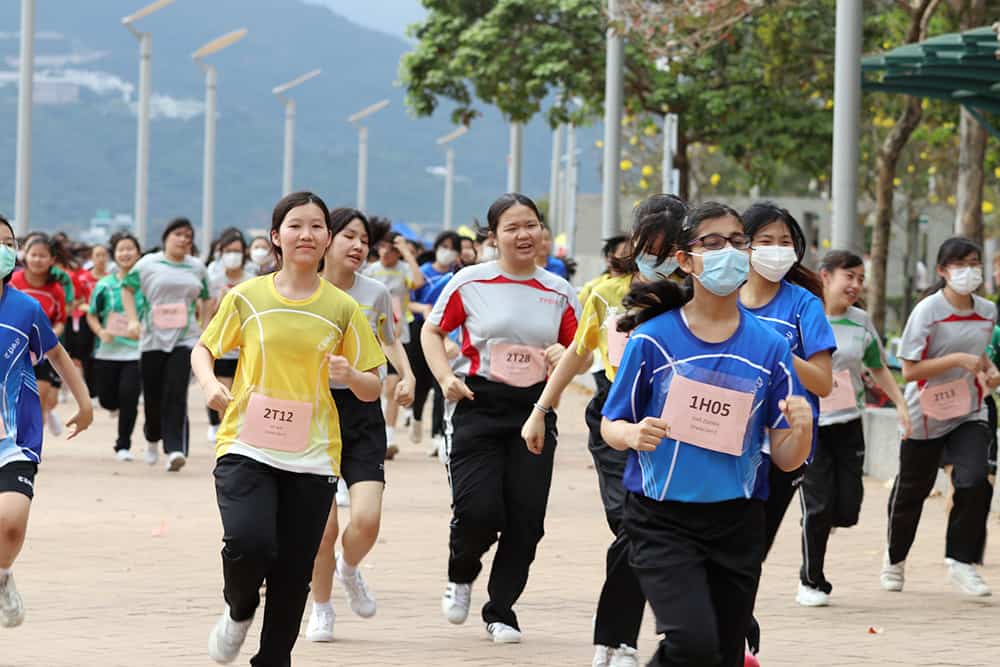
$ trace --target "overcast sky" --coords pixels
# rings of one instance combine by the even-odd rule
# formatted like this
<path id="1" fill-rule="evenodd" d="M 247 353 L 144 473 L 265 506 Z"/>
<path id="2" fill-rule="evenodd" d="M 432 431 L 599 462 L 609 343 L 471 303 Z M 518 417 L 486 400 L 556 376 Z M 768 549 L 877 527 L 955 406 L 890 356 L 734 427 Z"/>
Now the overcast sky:
<path id="1" fill-rule="evenodd" d="M 404 36 L 406 27 L 410 24 L 421 20 L 426 14 L 420 0 L 305 0 L 310 3 L 324 5 L 355 22 L 368 27 L 398 36 Z"/>

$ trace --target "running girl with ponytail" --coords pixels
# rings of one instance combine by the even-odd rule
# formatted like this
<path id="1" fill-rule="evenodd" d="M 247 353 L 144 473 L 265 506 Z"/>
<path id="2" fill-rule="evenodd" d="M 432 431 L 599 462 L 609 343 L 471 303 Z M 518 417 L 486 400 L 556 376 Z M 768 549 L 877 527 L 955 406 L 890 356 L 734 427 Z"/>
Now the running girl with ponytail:
<path id="1" fill-rule="evenodd" d="M 648 665 L 744 665 L 744 646 L 765 551 L 764 504 L 753 496 L 765 438 L 769 436 L 773 463 L 783 470 L 797 470 L 810 452 L 814 415 L 796 379 L 790 349 L 784 338 L 740 307 L 738 290 L 748 274 L 750 240 L 736 211 L 722 204 L 706 203 L 689 212 L 678 239 L 677 263 L 694 278 L 691 292 L 668 280 L 637 285 L 623 302 L 629 313 L 619 321 L 619 329 L 632 331 L 603 412 L 602 433 L 607 443 L 618 450 L 630 450 L 623 483 L 629 492 L 624 512 L 624 526 L 631 544 L 631 565 L 656 617 L 658 632 L 664 636 Z"/>
<path id="2" fill-rule="evenodd" d="M 831 251 L 821 260 L 820 273 L 824 288 L 825 312 L 836 337 L 837 349 L 832 356 L 834 387 L 829 396 L 821 399 L 818 435 L 813 459 L 807 468 L 801 487 L 802 512 L 802 564 L 796 601 L 803 606 L 827 606 L 832 587 L 823 572 L 830 529 L 850 527 L 857 523 L 863 498 L 863 468 L 865 449 L 862 414 L 865 387 L 861 373 L 866 368 L 897 407 L 900 428 L 904 438 L 909 437 L 910 425 L 909 413 L 901 392 L 886 364 L 880 338 L 866 312 L 855 306 L 864 289 L 865 271 L 862 258 L 850 251 Z"/>
<path id="3" fill-rule="evenodd" d="M 895 592 L 903 589 L 906 558 L 914 540 L 924 501 L 933 487 L 943 456 L 952 466 L 951 477 L 954 488 L 953 504 L 949 512 L 945 548 L 951 582 L 960 592 L 972 596 L 988 596 L 991 592 L 974 565 L 982 556 L 986 538 L 986 525 L 993 489 L 988 478 L 988 452 L 990 436 L 983 396 L 1000 385 L 1000 374 L 984 352 L 991 339 L 998 311 L 993 303 L 973 293 L 982 285 L 982 251 L 978 245 L 964 238 L 950 238 L 939 247 L 936 268 L 938 281 L 908 317 L 900 346 L 903 377 L 908 382 L 905 391 L 913 433 L 900 444 L 900 466 L 888 503 L 888 546 L 881 575 L 882 588 Z"/>
<path id="4" fill-rule="evenodd" d="M 537 454 L 543 453 L 546 427 L 544 410 L 553 409 L 574 377 L 589 370 L 591 353 L 599 350 L 604 361 L 604 379 L 587 408 L 585 416 L 589 431 L 588 445 L 594 462 L 607 522 L 615 538 L 608 550 L 606 560 L 606 578 L 599 598 L 594 627 L 595 666 L 638 664 L 635 657 L 642 617 L 646 601 L 628 561 L 629 540 L 621 525 L 626 491 L 622 482 L 629 453 L 608 447 L 601 436 L 601 413 L 625 346 L 627 334 L 617 330 L 617 322 L 625 313 L 621 301 L 634 285 L 668 279 L 677 268 L 675 243 L 687 211 L 686 205 L 676 196 L 659 194 L 648 198 L 636 207 L 628 254 L 624 260 L 612 256 L 612 267 L 621 271 L 594 285 L 586 302 L 574 340 L 551 375 L 537 403 L 541 409 L 532 411 L 521 432 L 529 450 Z"/>

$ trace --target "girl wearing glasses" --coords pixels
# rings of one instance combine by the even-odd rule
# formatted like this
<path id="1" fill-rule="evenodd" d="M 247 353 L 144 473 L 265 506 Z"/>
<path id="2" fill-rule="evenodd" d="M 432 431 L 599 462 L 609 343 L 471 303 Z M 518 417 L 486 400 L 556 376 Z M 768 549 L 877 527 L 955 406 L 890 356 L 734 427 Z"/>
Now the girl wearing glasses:
<path id="1" fill-rule="evenodd" d="M 861 416 L 865 387 L 861 374 L 866 368 L 897 407 L 901 432 L 907 437 L 910 427 L 909 414 L 899 388 L 887 367 L 879 335 L 865 311 L 854 306 L 864 287 L 865 271 L 862 258 L 852 252 L 839 250 L 827 253 L 821 263 L 820 274 L 824 287 L 825 312 L 836 336 L 837 348 L 833 355 L 834 388 L 830 395 L 821 399 L 818 435 L 813 461 L 808 465 L 802 485 L 802 548 L 803 558 L 797 602 L 804 606 L 827 606 L 832 586 L 823 574 L 828 538 L 833 527 L 850 527 L 858 522 L 864 490 L 862 481 L 865 443 Z"/>
<path id="2" fill-rule="evenodd" d="M 739 307 L 739 286 L 748 278 L 750 242 L 737 212 L 722 204 L 708 203 L 691 210 L 680 233 L 675 257 L 681 269 L 694 277 L 690 291 L 666 280 L 636 286 L 623 302 L 627 310 L 618 327 L 632 331 L 603 411 L 602 434 L 610 447 L 630 451 L 623 481 L 629 493 L 624 512 L 624 527 L 631 544 L 631 565 L 656 616 L 658 632 L 664 635 L 649 665 L 706 664 L 734 667 L 744 663 L 744 644 L 765 549 L 763 503 L 753 497 L 765 437 L 770 437 L 772 461 L 785 471 L 799 468 L 810 451 L 813 427 L 812 407 L 801 395 L 788 343 L 771 328 Z"/>
<path id="3" fill-rule="evenodd" d="M 88 427 L 92 420 L 92 409 L 88 391 L 67 352 L 59 343 L 47 316 L 38 300 L 12 287 L 12 275 L 17 255 L 13 229 L 8 221 L 0 216 L 0 343 L 5 353 L 0 369 L 2 400 L 0 418 L 0 524 L 3 528 L 0 532 L 0 627 L 16 627 L 23 622 L 25 615 L 24 605 L 15 585 L 12 568 L 24 542 L 38 465 L 41 457 L 43 425 L 41 407 L 32 365 L 38 360 L 48 359 L 53 369 L 65 380 L 78 405 L 77 413 L 67 423 L 71 430 L 68 437 L 73 438 Z"/>
<path id="4" fill-rule="evenodd" d="M 650 197 L 636 207 L 628 257 L 612 259 L 612 266 L 622 272 L 607 278 L 593 287 L 586 302 L 574 340 L 550 377 L 538 401 L 540 407 L 548 411 L 558 404 L 563 392 L 575 376 L 588 371 L 593 351 L 599 350 L 603 359 L 606 381 L 598 384 L 598 390 L 584 413 L 590 434 L 588 444 L 597 471 L 599 487 L 608 525 L 615 537 L 608 550 L 606 562 L 606 577 L 599 599 L 594 628 L 595 655 L 593 665 L 603 667 L 618 656 L 634 658 L 646 599 L 628 562 L 629 539 L 620 527 L 626 491 L 622 482 L 629 453 L 608 447 L 600 435 L 601 413 L 623 352 L 628 334 L 617 330 L 617 323 L 624 312 L 622 301 L 633 285 L 667 279 L 677 270 L 676 241 L 688 207 L 676 196 L 658 194 Z M 540 410 L 533 410 L 522 428 L 522 435 L 530 451 L 540 455 L 544 448 L 545 414 Z"/>
<path id="5" fill-rule="evenodd" d="M 943 459 L 952 465 L 953 504 L 948 517 L 946 556 L 951 582 L 960 592 L 972 596 L 988 596 L 992 592 L 979 575 L 975 564 L 982 556 L 986 537 L 986 524 L 993 490 L 988 478 L 988 450 L 990 437 L 983 397 L 1000 384 L 1000 374 L 984 352 L 992 337 L 997 313 L 995 304 L 974 294 L 982 282 L 982 252 L 978 245 L 964 238 L 952 238 L 942 243 L 937 256 L 937 282 L 913 310 L 904 329 L 899 355 L 906 386 L 905 393 L 913 432 L 900 445 L 900 467 L 888 503 L 888 547 L 881 575 L 881 586 L 890 592 L 903 590 L 905 561 L 915 536 L 925 498 L 931 490 Z"/>

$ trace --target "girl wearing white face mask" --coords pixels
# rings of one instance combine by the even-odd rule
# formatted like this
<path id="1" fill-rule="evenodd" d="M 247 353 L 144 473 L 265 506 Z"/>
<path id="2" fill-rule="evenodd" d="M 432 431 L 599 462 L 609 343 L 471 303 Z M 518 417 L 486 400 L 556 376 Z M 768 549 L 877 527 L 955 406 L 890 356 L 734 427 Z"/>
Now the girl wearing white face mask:
<path id="1" fill-rule="evenodd" d="M 630 251 L 625 258 L 611 257 L 613 275 L 593 286 L 586 301 L 574 340 L 550 376 L 537 404 L 543 409 L 531 411 L 520 432 L 530 450 L 539 454 L 544 447 L 546 412 L 557 406 L 563 392 L 575 376 L 588 371 L 592 353 L 599 351 L 604 361 L 604 372 L 585 414 L 589 431 L 588 446 L 593 458 L 606 519 L 614 539 L 607 552 L 606 577 L 598 602 L 594 624 L 595 666 L 638 664 L 635 657 L 639 632 L 646 600 L 628 561 L 630 542 L 621 525 L 626 492 L 623 483 L 628 452 L 610 448 L 601 436 L 601 414 L 629 336 L 617 330 L 618 319 L 626 314 L 622 302 L 634 285 L 668 279 L 677 269 L 676 244 L 687 210 L 685 203 L 675 196 L 660 194 L 647 198 L 635 208 L 631 238 L 627 241 Z"/>
<path id="2" fill-rule="evenodd" d="M 251 242 L 249 256 L 258 275 L 262 275 L 272 272 L 277 268 L 269 239 L 263 236 L 257 236 Z"/>
<path id="3" fill-rule="evenodd" d="M 982 397 L 1000 384 L 1000 374 L 984 352 L 991 339 L 997 312 L 995 304 L 973 293 L 982 284 L 982 252 L 978 245 L 964 238 L 952 238 L 941 244 L 937 260 L 938 283 L 931 288 L 928 296 L 917 304 L 906 323 L 899 352 L 903 374 L 908 383 L 905 394 L 912 424 L 912 435 L 900 444 L 900 467 L 888 505 L 888 547 L 881 576 L 882 588 L 895 592 L 903 589 L 905 560 L 914 539 L 924 501 L 933 486 L 941 462 L 951 463 L 954 500 L 949 514 L 946 541 L 946 554 L 951 582 L 962 593 L 973 596 L 990 596 L 990 590 L 978 573 L 975 563 L 981 559 L 986 537 L 986 523 L 993 490 L 988 478 L 987 449 L 991 441 Z"/>
<path id="4" fill-rule="evenodd" d="M 210 312 L 213 316 L 226 293 L 238 284 L 256 276 L 256 272 L 252 271 L 245 239 L 241 231 L 235 228 L 230 228 L 223 232 L 216 243 L 218 258 L 209 271 Z M 214 361 L 214 373 L 227 388 L 231 388 L 233 384 L 239 357 L 239 349 L 234 349 Z M 208 407 L 209 425 L 207 436 L 208 441 L 214 443 L 221 420 L 219 413 Z"/>

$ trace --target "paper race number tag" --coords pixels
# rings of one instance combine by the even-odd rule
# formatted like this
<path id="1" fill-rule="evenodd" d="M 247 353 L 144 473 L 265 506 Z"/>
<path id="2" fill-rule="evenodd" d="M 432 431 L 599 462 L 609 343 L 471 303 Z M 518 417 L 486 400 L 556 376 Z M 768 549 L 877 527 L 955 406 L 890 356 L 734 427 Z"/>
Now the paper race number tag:
<path id="1" fill-rule="evenodd" d="M 629 334 L 625 332 L 621 332 L 617 330 L 619 316 L 609 316 L 606 322 L 607 348 L 608 352 L 608 361 L 612 366 L 617 368 L 621 363 L 626 345 L 629 339 Z"/>
<path id="2" fill-rule="evenodd" d="M 188 309 L 185 303 L 172 303 L 168 304 L 158 304 L 153 306 L 152 311 L 152 319 L 154 326 L 160 329 L 179 329 L 187 326 L 188 320 Z"/>
<path id="3" fill-rule="evenodd" d="M 525 345 L 504 343 L 498 343 L 492 346 L 490 361 L 490 373 L 497 380 L 515 387 L 529 387 L 544 381 L 547 375 L 547 366 L 544 353 L 541 349 Z"/>
<path id="4" fill-rule="evenodd" d="M 309 444 L 310 427 L 313 407 L 311 403 L 307 403 L 271 398 L 259 393 L 252 393 L 247 406 L 244 422 L 239 438 L 243 442 L 261 448 L 290 452 L 303 452 Z"/>
<path id="5" fill-rule="evenodd" d="M 966 416 L 970 411 L 971 397 L 967 378 L 961 378 L 947 383 L 924 387 L 919 396 L 919 402 L 923 413 L 928 417 L 941 421 Z"/>
<path id="6" fill-rule="evenodd" d="M 742 456 L 744 439 L 753 405 L 754 394 L 718 387 L 675 375 L 671 382 L 661 417 L 668 423 L 670 438 L 706 449 L 736 456 Z"/>
<path id="7" fill-rule="evenodd" d="M 114 336 L 126 337 L 128 333 L 128 321 L 127 317 L 124 313 L 116 312 L 110 312 L 107 318 L 105 329 Z"/>
<path id="8" fill-rule="evenodd" d="M 857 408 L 857 400 L 850 374 L 850 371 L 845 369 L 837 373 L 833 374 L 833 388 L 831 392 L 828 396 L 820 398 L 820 408 L 821 414 L 827 414 Z"/>

